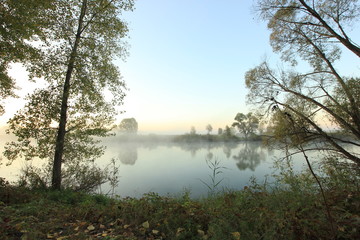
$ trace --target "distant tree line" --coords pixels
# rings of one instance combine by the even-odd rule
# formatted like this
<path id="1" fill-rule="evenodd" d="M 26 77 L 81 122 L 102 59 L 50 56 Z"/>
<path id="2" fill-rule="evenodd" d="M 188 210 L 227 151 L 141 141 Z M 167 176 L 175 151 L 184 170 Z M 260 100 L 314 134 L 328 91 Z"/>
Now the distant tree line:
<path id="1" fill-rule="evenodd" d="M 246 140 L 244 141 L 253 140 L 261 140 L 261 138 L 257 135 L 257 131 L 259 127 L 259 118 L 252 113 L 242 114 L 244 113 L 239 113 L 234 117 L 235 122 L 233 122 L 229 127 L 228 125 L 224 128 L 218 128 L 217 135 L 212 135 L 213 128 L 211 124 L 207 124 L 205 128 L 207 132 L 205 135 L 197 134 L 195 127 L 191 125 L 190 133 L 179 136 L 174 139 L 177 141 L 183 141 L 187 142 L 200 141 L 237 141 Z M 237 128 L 238 132 L 235 132 Z"/>

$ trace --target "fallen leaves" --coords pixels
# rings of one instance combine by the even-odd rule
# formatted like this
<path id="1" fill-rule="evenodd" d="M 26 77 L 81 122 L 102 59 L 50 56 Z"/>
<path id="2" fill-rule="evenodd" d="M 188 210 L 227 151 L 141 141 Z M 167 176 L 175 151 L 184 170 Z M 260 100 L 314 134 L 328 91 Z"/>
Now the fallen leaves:
<path id="1" fill-rule="evenodd" d="M 89 225 L 87 228 L 88 231 L 92 231 L 96 229 L 95 228 L 93 225 Z"/>
<path id="2" fill-rule="evenodd" d="M 70 238 L 68 237 L 70 236 L 59 236 L 59 233 L 56 233 L 52 234 L 48 233 L 46 236 L 47 239 L 63 240 Z"/>
<path id="3" fill-rule="evenodd" d="M 241 236 L 240 232 L 232 232 L 231 235 L 232 235 L 234 240 L 240 240 L 240 236 Z"/>
<path id="4" fill-rule="evenodd" d="M 142 227 L 145 227 L 143 228 L 148 229 L 150 226 L 148 221 L 147 221 L 143 223 L 142 222 Z"/>
<path id="5" fill-rule="evenodd" d="M 288 205 L 283 211 L 287 214 L 276 215 L 276 210 L 268 208 L 269 204 L 275 204 L 269 196 L 248 190 L 244 190 L 238 198 L 234 193 L 218 198 L 214 205 L 211 199 L 204 202 L 193 201 L 187 198 L 175 199 L 164 197 L 160 197 L 154 194 L 145 196 L 140 199 L 129 198 L 110 201 L 106 204 L 100 204 L 95 201 L 91 200 L 92 196 L 87 196 L 82 200 L 78 197 L 70 204 L 59 201 L 48 200 L 48 193 L 31 202 L 14 205 L 0 205 L 0 239 L 18 239 L 22 240 L 43 239 L 56 240 L 79 239 L 144 239 L 148 240 L 179 239 L 228 239 L 232 240 L 249 239 L 256 239 L 258 233 L 246 227 L 255 225 L 258 229 L 265 224 L 271 224 L 281 230 L 287 227 L 287 222 L 301 219 L 307 222 L 297 228 L 310 239 L 320 239 L 322 231 L 327 229 L 322 220 L 317 218 L 319 214 L 318 210 L 322 205 L 315 199 L 313 203 L 314 208 L 302 208 L 299 213 L 297 204 L 295 213 Z M 341 191 L 332 193 L 329 198 L 334 216 L 338 220 L 337 233 L 345 239 L 357 239 L 360 222 L 360 197 L 354 192 Z M 275 205 L 280 208 L 283 205 Z"/>

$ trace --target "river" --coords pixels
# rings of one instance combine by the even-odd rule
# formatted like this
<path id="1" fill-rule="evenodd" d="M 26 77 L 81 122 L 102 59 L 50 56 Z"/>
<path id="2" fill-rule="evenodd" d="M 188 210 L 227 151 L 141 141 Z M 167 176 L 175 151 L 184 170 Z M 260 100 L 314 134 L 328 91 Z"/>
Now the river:
<path id="1" fill-rule="evenodd" d="M 112 193 L 124 197 L 141 197 L 144 193 L 153 192 L 163 195 L 181 195 L 186 191 L 190 192 L 191 197 L 206 196 L 210 190 L 218 191 L 231 189 L 236 190 L 240 189 L 249 184 L 250 177 L 255 177 L 260 183 L 266 179 L 270 181 L 274 170 L 274 161 L 285 155 L 282 150 L 272 150 L 258 142 L 226 143 L 203 142 L 199 143 L 175 143 L 171 141 L 144 141 L 140 142 L 132 141 L 127 142 L 117 137 L 109 137 L 102 142 L 106 147 L 105 153 L 96 163 L 103 167 L 109 165 L 112 158 L 118 170 L 118 185 L 113 189 L 106 183 L 101 188 L 102 193 Z M 40 165 L 38 161 L 28 162 L 19 159 L 9 166 L 5 166 L 7 161 L 3 159 L 0 169 L 0 176 L 14 182 L 18 178 L 20 169 L 30 164 Z M 295 161 L 295 169 L 301 169 L 305 162 L 301 156 L 296 156 Z M 218 173 L 214 175 L 211 164 L 215 164 L 218 169 Z M 212 186 L 220 182 L 215 188 Z"/>

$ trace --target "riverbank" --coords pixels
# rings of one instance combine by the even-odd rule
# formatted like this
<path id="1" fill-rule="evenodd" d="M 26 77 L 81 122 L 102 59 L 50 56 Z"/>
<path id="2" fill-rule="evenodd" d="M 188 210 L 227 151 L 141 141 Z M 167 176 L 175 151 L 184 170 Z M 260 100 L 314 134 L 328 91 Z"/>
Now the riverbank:
<path id="1" fill-rule="evenodd" d="M 328 215 L 322 196 L 314 185 L 306 178 L 299 178 L 285 187 L 273 186 L 269 189 L 265 186 L 254 183 L 240 191 L 209 194 L 208 197 L 196 200 L 190 198 L 188 192 L 184 192 L 180 197 L 162 197 L 154 193 L 145 194 L 140 199 L 130 198 L 109 198 L 103 195 L 88 194 L 66 190 L 61 192 L 42 189 L 33 189 L 10 185 L 2 179 L 0 185 L 0 239 L 116 239 L 298 239 L 360 239 L 360 196 L 358 186 L 345 182 L 339 183 L 332 181 L 327 184 L 325 194 L 330 216 Z"/>

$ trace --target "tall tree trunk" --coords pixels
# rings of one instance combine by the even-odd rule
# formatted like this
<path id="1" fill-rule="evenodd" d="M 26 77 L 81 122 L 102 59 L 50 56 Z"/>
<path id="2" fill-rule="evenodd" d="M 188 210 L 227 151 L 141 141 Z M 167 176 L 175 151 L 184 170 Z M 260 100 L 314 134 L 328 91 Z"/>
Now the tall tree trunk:
<path id="1" fill-rule="evenodd" d="M 63 88 L 63 93 L 61 103 L 60 118 L 58 132 L 57 134 L 55 151 L 53 164 L 52 181 L 52 188 L 59 190 L 61 189 L 62 171 L 61 169 L 62 165 L 62 160 L 64 149 L 64 141 L 66 133 L 67 116 L 68 106 L 68 101 L 70 93 L 70 89 L 71 85 L 70 82 L 75 63 L 76 56 L 77 54 L 77 50 L 80 40 L 83 29 L 84 17 L 86 12 L 87 6 L 87 0 L 83 0 L 82 3 L 81 12 L 79 17 L 78 26 L 76 37 L 72 49 L 69 61 L 67 68 L 67 71 Z"/>

